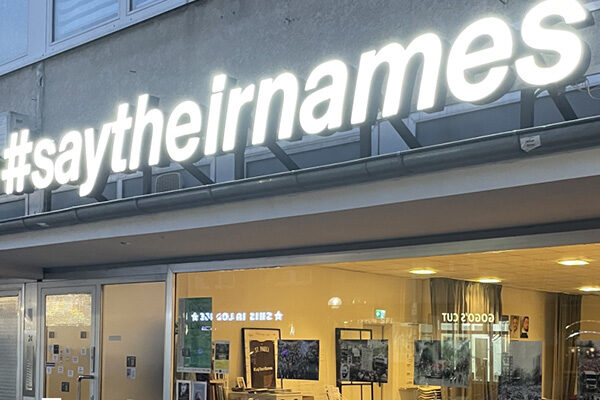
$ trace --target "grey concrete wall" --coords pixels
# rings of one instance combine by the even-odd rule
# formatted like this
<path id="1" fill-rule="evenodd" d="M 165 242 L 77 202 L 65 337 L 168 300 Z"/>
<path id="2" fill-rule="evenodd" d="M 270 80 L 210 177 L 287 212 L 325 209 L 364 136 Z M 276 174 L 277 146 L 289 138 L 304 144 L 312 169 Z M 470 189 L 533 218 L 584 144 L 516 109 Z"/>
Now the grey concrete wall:
<path id="1" fill-rule="evenodd" d="M 216 72 L 226 72 L 243 83 L 257 82 L 261 77 L 274 75 L 283 70 L 290 70 L 305 77 L 313 66 L 331 57 L 340 57 L 350 64 L 357 64 L 360 53 L 395 40 L 405 43 L 421 32 L 434 30 L 452 42 L 461 28 L 473 20 L 489 13 L 500 14 L 516 25 L 536 0 L 509 0 L 507 5 L 497 0 L 207 0 L 193 3 L 130 28 L 43 61 L 45 76 L 41 108 L 37 106 L 39 65 L 29 66 L 0 78 L 0 110 L 10 110 L 41 117 L 44 134 L 48 136 L 58 135 L 72 128 L 82 129 L 114 118 L 116 106 L 120 101 L 134 101 L 139 93 L 148 92 L 161 98 L 162 106 L 167 110 L 183 99 L 192 98 L 204 104 L 208 102 L 210 78 Z M 600 31 L 600 24 L 583 32 L 593 49 L 592 72 L 600 71 L 600 41 L 592 42 Z"/>

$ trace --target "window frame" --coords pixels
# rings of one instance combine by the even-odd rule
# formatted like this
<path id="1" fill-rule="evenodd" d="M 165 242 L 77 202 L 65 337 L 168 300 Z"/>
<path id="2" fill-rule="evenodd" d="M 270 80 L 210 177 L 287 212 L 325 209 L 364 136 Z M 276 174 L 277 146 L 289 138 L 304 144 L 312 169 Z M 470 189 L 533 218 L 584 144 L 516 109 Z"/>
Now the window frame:
<path id="1" fill-rule="evenodd" d="M 101 23 L 95 26 L 56 41 L 53 40 L 54 32 L 53 12 L 54 8 L 54 0 L 28 0 L 28 13 L 27 42 L 26 51 L 17 57 L 0 62 L 0 77 L 17 70 L 82 45 L 129 27 L 197 0 L 159 0 L 135 10 L 131 9 L 131 0 L 118 0 L 118 17 Z"/>

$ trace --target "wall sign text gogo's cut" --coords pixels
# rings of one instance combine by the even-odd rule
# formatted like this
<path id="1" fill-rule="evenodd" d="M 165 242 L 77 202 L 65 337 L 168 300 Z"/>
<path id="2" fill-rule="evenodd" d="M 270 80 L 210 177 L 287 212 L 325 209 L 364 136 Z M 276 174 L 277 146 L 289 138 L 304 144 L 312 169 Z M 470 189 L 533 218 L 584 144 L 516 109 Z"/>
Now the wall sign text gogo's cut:
<path id="1" fill-rule="evenodd" d="M 97 196 L 103 191 L 110 173 L 133 172 L 145 167 L 166 166 L 171 162 L 192 163 L 200 158 L 245 149 L 249 134 L 251 145 L 260 146 L 276 140 L 297 140 L 303 135 L 325 135 L 361 124 L 374 122 L 380 112 L 383 119 L 403 118 L 409 114 L 414 94 L 417 111 L 433 112 L 443 109 L 447 90 L 460 101 L 481 104 L 492 102 L 507 93 L 517 77 L 529 86 L 538 87 L 570 83 L 583 76 L 590 64 L 590 50 L 574 30 L 593 24 L 592 15 L 576 0 L 545 0 L 533 7 L 525 16 L 518 34 L 500 17 L 487 17 L 474 22 L 462 31 L 451 46 L 447 46 L 436 33 L 421 34 L 407 46 L 395 43 L 362 54 L 356 72 L 341 60 L 334 59 L 318 65 L 303 83 L 290 72 L 243 87 L 236 87 L 234 81 L 223 74 L 214 75 L 208 111 L 193 101 L 180 102 L 167 117 L 157 106 L 157 100 L 147 94 L 139 96 L 134 114 L 130 104 L 118 104 L 116 119 L 103 125 L 98 132 L 93 128 L 69 131 L 57 141 L 46 138 L 31 142 L 29 130 L 12 133 L 3 155 L 7 164 L 1 172 L 4 193 L 9 194 L 70 184 L 79 185 L 79 196 Z M 386 80 L 378 79 L 384 72 Z"/>

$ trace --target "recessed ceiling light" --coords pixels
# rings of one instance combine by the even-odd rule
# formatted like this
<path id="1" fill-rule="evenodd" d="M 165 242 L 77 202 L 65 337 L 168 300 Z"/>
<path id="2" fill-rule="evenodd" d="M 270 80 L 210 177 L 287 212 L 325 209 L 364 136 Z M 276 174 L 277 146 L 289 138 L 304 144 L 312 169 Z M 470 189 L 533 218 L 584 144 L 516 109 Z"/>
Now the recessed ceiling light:
<path id="1" fill-rule="evenodd" d="M 562 260 L 558 261 L 558 263 L 564 266 L 584 266 L 589 264 L 589 261 L 584 259 L 564 259 L 566 260 Z"/>
<path id="2" fill-rule="evenodd" d="M 437 272 L 431 269 L 424 269 L 421 268 L 417 269 L 413 269 L 409 271 L 411 274 L 418 275 L 433 275 L 437 273 Z"/>
<path id="3" fill-rule="evenodd" d="M 477 282 L 482 283 L 490 284 L 501 283 L 502 281 L 503 280 L 496 278 L 482 278 L 477 280 L 479 281 Z"/>
<path id="4" fill-rule="evenodd" d="M 600 292 L 600 287 L 594 286 L 587 286 L 579 289 L 580 291 L 588 293 L 596 292 Z"/>

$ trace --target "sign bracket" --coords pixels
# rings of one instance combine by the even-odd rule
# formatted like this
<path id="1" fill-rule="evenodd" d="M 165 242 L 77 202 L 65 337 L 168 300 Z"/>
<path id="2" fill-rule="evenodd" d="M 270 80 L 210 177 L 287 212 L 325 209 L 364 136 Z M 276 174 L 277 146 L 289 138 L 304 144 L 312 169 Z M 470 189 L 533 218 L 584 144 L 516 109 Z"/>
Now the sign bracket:
<path id="1" fill-rule="evenodd" d="M 554 88 L 548 89 L 548 93 L 549 93 L 553 101 L 563 117 L 565 121 L 574 120 L 578 118 L 577 115 L 568 99 L 567 99 L 565 90 L 564 86 L 560 88 L 556 87 Z"/>
<path id="2" fill-rule="evenodd" d="M 301 169 L 294 160 L 276 143 L 272 141 L 272 143 L 267 144 L 268 149 L 272 152 L 275 157 L 290 171 Z"/>
<path id="3" fill-rule="evenodd" d="M 191 163 L 186 163 L 180 162 L 180 165 L 187 171 L 197 180 L 204 185 L 213 184 L 214 182 L 211 178 L 202 172 L 198 167 Z"/>
<path id="4" fill-rule="evenodd" d="M 389 121 L 392 126 L 407 145 L 409 148 L 413 149 L 422 147 L 421 143 L 418 140 L 408 128 L 402 119 L 397 118 L 389 120 Z"/>

